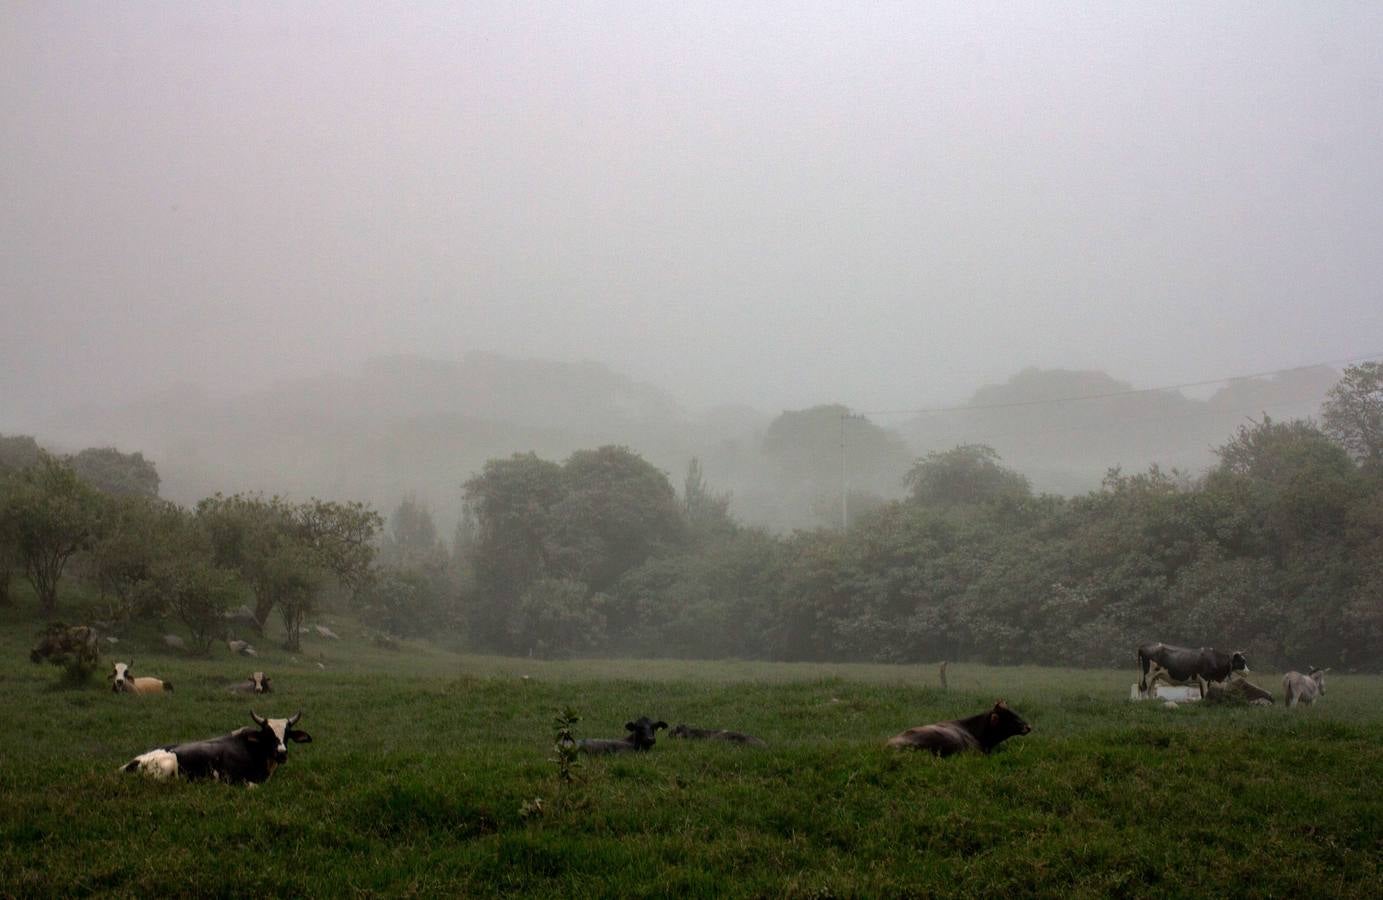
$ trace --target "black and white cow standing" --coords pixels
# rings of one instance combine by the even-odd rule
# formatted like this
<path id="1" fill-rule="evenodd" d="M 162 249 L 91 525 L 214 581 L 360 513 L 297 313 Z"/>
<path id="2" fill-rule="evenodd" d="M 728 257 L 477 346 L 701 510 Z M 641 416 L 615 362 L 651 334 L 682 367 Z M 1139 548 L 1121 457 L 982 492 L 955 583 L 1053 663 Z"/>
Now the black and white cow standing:
<path id="1" fill-rule="evenodd" d="M 139 755 L 120 768 L 122 772 L 143 774 L 159 779 L 186 778 L 190 780 L 207 779 L 252 786 L 266 782 L 277 767 L 287 761 L 287 742 L 305 743 L 313 741 L 309 734 L 293 727 L 300 720 L 301 711 L 286 719 L 265 719 L 250 711 L 251 716 L 257 727 L 243 727 L 229 734 L 201 741 L 166 745 Z"/>
<path id="2" fill-rule="evenodd" d="M 1140 672 L 1139 690 L 1144 697 L 1154 696 L 1158 680 L 1176 685 L 1194 684 L 1198 687 L 1201 698 L 1205 698 L 1207 682 L 1226 682 L 1234 671 L 1246 674 L 1250 671 L 1243 651 L 1230 653 L 1209 648 L 1184 648 L 1155 642 L 1141 645 L 1136 650 Z"/>

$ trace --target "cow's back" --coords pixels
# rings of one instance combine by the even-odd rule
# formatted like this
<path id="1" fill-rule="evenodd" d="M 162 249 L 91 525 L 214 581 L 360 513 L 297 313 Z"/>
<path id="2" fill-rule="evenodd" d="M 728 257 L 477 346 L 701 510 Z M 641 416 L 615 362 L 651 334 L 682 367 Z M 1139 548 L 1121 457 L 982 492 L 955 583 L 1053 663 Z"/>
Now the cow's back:
<path id="1" fill-rule="evenodd" d="M 138 694 L 160 694 L 166 691 L 171 692 L 173 688 L 171 684 L 155 677 L 141 676 L 130 679 L 130 692 Z"/>
<path id="2" fill-rule="evenodd" d="M 234 782 L 243 781 L 264 781 L 270 773 L 267 763 L 257 760 L 251 750 L 247 736 L 257 730 L 246 727 L 226 735 L 211 739 L 166 746 L 160 749 L 171 751 L 177 756 L 180 773 L 186 777 L 194 779 L 203 778 Z"/>
<path id="3" fill-rule="evenodd" d="M 887 741 L 887 746 L 900 749 L 927 750 L 939 756 L 946 756 L 968 750 L 981 750 L 981 745 L 974 735 L 956 723 L 939 723 L 908 729 Z"/>
<path id="4" fill-rule="evenodd" d="M 577 742 L 578 751 L 593 755 L 629 752 L 635 751 L 637 748 L 631 741 L 614 739 L 582 739 Z"/>

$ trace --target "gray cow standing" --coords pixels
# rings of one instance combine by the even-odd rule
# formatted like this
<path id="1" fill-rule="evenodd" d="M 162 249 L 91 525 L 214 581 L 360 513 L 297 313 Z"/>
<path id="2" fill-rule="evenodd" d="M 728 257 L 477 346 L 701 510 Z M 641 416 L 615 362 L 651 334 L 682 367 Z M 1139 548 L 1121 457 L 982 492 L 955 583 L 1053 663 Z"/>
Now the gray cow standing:
<path id="1" fill-rule="evenodd" d="M 1309 673 L 1305 675 L 1296 671 L 1290 671 L 1284 675 L 1283 682 L 1286 705 L 1293 708 L 1299 701 L 1311 705 L 1319 697 L 1325 694 L 1324 676 L 1330 670 L 1311 667 Z"/>

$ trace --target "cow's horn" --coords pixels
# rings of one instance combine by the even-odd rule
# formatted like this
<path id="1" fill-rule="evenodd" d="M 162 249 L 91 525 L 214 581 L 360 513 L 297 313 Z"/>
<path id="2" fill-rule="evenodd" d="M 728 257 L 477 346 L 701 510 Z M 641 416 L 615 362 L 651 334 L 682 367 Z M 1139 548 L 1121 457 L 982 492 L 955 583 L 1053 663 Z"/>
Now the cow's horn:
<path id="1" fill-rule="evenodd" d="M 291 717 L 287 722 L 287 727 L 291 727 L 301 718 L 302 712 L 300 709 L 296 714 Z"/>
<path id="2" fill-rule="evenodd" d="M 267 720 L 263 718 L 258 716 L 253 710 L 250 710 L 250 714 L 252 718 L 259 726 L 263 727 L 267 724 Z"/>

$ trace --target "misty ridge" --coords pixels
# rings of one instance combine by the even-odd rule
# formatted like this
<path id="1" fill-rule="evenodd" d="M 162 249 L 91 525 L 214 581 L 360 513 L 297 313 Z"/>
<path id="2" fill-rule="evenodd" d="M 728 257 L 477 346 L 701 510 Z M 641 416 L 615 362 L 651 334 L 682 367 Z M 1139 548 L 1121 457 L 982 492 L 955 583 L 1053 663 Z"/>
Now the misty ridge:
<path id="1" fill-rule="evenodd" d="M 1105 372 L 1025 368 L 1001 384 L 980 385 L 962 404 L 928 411 L 857 411 L 832 402 L 777 413 L 744 405 L 692 410 L 671 387 L 642 382 L 599 363 L 520 359 L 475 351 L 456 361 L 401 355 L 373 358 L 343 373 L 283 381 L 269 389 L 217 395 L 185 387 L 115 408 L 90 407 L 58 412 L 33 427 L 41 443 L 60 450 L 109 445 L 142 453 L 157 465 L 163 498 L 188 506 L 216 492 L 259 491 L 286 496 L 362 500 L 385 512 L 412 496 L 431 510 L 447 534 L 461 515 L 461 485 L 491 459 L 528 452 L 559 461 L 579 450 L 606 445 L 626 446 L 679 482 L 691 459 L 699 459 L 708 486 L 730 495 L 730 512 L 738 521 L 778 532 L 840 524 L 842 413 L 846 413 L 844 474 L 856 514 L 905 495 L 904 475 L 918 458 L 962 444 L 993 446 L 1006 466 L 1026 475 L 1035 491 L 1071 496 L 1098 488 L 1107 470 L 1141 471 L 1154 463 L 1196 477 L 1217 460 L 1213 451 L 1239 426 L 1267 415 L 1278 420 L 1318 416 L 1322 400 L 1339 375 L 1324 365 L 1209 385 L 1199 399 L 1176 390 L 1142 390 Z"/>

